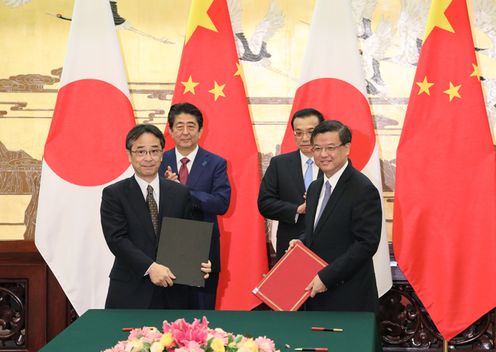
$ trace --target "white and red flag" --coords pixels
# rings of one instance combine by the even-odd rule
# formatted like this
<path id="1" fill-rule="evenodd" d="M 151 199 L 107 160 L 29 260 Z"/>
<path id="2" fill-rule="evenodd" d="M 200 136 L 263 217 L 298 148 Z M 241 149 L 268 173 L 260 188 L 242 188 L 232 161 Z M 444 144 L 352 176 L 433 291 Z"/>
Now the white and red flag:
<path id="1" fill-rule="evenodd" d="M 382 185 L 378 150 L 372 117 L 367 97 L 365 81 L 357 43 L 356 25 L 352 16 L 350 0 L 316 0 L 307 47 L 303 63 L 299 87 L 296 92 L 291 114 L 303 108 L 314 108 L 321 112 L 325 118 L 338 120 L 351 128 L 353 137 L 350 156 L 354 167 L 367 175 L 382 196 Z M 384 219 L 379 248 L 373 258 L 378 291 L 380 297 L 391 288 L 392 284 L 387 236 Z M 281 148 L 281 152 L 285 153 L 296 149 L 291 124 L 290 118 L 288 124 Z"/>
<path id="2" fill-rule="evenodd" d="M 103 308 L 109 281 L 108 276 L 113 260 L 113 256 L 106 245 L 101 228 L 99 211 L 101 199 L 101 192 L 104 186 L 132 173 L 125 149 L 125 136 L 135 123 L 125 72 L 110 6 L 108 0 L 76 0 L 72 19 L 67 52 L 55 109 L 44 150 L 35 237 L 36 246 L 54 274 L 78 314 L 84 313 L 89 308 Z"/>

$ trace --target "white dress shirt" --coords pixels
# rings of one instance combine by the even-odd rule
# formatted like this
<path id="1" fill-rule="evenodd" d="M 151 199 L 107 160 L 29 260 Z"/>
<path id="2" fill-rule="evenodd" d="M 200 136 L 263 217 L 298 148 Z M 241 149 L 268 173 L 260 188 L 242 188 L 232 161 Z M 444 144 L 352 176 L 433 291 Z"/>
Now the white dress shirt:
<path id="1" fill-rule="evenodd" d="M 158 174 L 156 176 L 153 181 L 149 183 L 141 178 L 135 174 L 135 178 L 141 190 L 144 197 L 145 201 L 148 193 L 147 189 L 148 185 L 151 185 L 153 189 L 153 195 L 155 200 L 157 204 L 157 210 L 159 210 L 160 198 L 160 184 Z M 150 267 L 154 264 L 151 264 L 144 274 L 145 277 L 149 274 Z"/>
<path id="2" fill-rule="evenodd" d="M 149 183 L 141 178 L 135 174 L 135 178 L 141 190 L 145 200 L 146 202 L 147 195 L 148 193 L 147 188 L 150 184 L 153 188 L 153 195 L 155 200 L 157 204 L 157 208 L 159 211 L 160 197 L 160 186 L 158 174 L 156 176 L 153 181 Z"/>
<path id="3" fill-rule="evenodd" d="M 317 178 L 319 170 L 314 160 L 313 159 L 308 157 L 300 151 L 301 166 L 303 179 L 307 169 L 307 160 L 312 159 L 310 160 L 314 161 L 312 165 L 312 179 L 313 181 Z"/>

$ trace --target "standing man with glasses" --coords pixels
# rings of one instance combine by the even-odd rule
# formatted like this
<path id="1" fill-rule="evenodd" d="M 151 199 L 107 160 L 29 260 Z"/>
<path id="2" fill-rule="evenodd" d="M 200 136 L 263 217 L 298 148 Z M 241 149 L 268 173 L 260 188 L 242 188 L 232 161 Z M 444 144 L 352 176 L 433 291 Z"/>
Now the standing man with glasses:
<path id="1" fill-rule="evenodd" d="M 337 120 L 323 121 L 313 131 L 311 139 L 315 161 L 325 176 L 312 183 L 307 192 L 307 210 L 305 232 L 301 238 L 302 242 L 329 264 L 319 272 L 306 289 L 311 291 L 311 296 L 304 305 L 307 310 L 342 311 L 364 311 L 377 312 L 378 298 L 372 258 L 378 247 L 381 235 L 382 217 L 381 199 L 378 190 L 367 177 L 353 167 L 349 158 L 352 137 L 350 129 Z M 292 240 L 291 247 L 298 240 Z"/>
<path id="2" fill-rule="evenodd" d="M 195 105 L 188 103 L 179 103 L 171 106 L 168 116 L 168 124 L 171 135 L 175 143 L 175 147 L 165 152 L 160 168 L 159 174 L 170 180 L 182 183 L 189 189 L 192 201 L 192 209 L 194 217 L 214 224 L 213 228 L 209 258 L 212 264 L 212 270 L 204 288 L 191 288 L 190 293 L 190 306 L 197 309 L 206 309 L 211 310 L 215 309 L 217 287 L 221 268 L 220 263 L 220 234 L 217 216 L 225 214 L 229 208 L 231 192 L 231 188 L 227 174 L 227 163 L 225 159 L 202 148 L 198 144 L 203 131 L 203 114 Z"/>
<path id="3" fill-rule="evenodd" d="M 183 309 L 190 308 L 186 299 L 189 287 L 181 285 L 174 285 L 175 274 L 167 267 L 155 262 L 162 219 L 164 217 L 191 218 L 191 200 L 188 190 L 179 184 L 158 177 L 158 171 L 162 156 L 165 140 L 161 131 L 153 125 L 141 124 L 132 128 L 126 138 L 126 147 L 129 160 L 133 167 L 135 175 L 106 187 L 103 191 L 100 213 L 103 231 L 108 247 L 115 256 L 115 260 L 109 276 L 110 282 L 105 308 L 136 309 Z M 202 263 L 200 270 L 208 277 L 211 270 L 211 263 Z"/>
<path id="4" fill-rule="evenodd" d="M 318 110 L 307 108 L 295 112 L 291 120 L 291 124 L 298 150 L 288 153 L 279 155 L 272 158 L 263 178 L 261 184 L 258 197 L 258 207 L 260 212 L 265 218 L 278 221 L 276 253 L 278 261 L 288 248 L 290 240 L 298 237 L 304 230 L 306 208 L 305 193 L 311 182 L 321 175 L 313 159 L 310 137 L 312 132 L 317 125 L 324 120 L 323 115 Z"/>

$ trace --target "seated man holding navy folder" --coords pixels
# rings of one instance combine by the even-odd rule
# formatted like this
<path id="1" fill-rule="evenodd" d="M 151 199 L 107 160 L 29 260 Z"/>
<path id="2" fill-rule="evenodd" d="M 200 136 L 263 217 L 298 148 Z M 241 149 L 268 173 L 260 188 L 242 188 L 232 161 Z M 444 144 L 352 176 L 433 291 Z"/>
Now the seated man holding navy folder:
<path id="1" fill-rule="evenodd" d="M 155 262 L 161 227 L 163 217 L 191 219 L 191 199 L 188 189 L 180 184 L 158 177 L 158 172 L 165 143 L 164 135 L 156 126 L 148 124 L 140 124 L 131 129 L 126 138 L 126 147 L 129 159 L 135 171 L 135 175 L 108 186 L 103 190 L 100 213 L 103 232 L 108 246 L 115 256 L 115 260 L 109 276 L 110 282 L 105 308 L 160 309 L 190 309 L 187 297 L 190 287 L 181 285 L 174 285 L 175 274 L 167 267 Z M 198 268 L 208 277 L 211 270 L 211 264 L 209 260 Z"/>
<path id="2" fill-rule="evenodd" d="M 381 200 L 377 189 L 366 176 L 354 168 L 348 158 L 350 151 L 352 135 L 350 129 L 338 121 L 332 120 L 320 123 L 313 131 L 311 140 L 315 162 L 324 173 L 324 177 L 318 179 L 311 184 L 307 192 L 306 222 L 305 231 L 301 239 L 306 246 L 328 263 L 315 277 L 307 288 L 312 293 L 305 304 L 305 310 L 344 311 L 364 311 L 377 312 L 378 304 L 378 296 L 372 259 L 378 247 L 381 233 L 382 217 Z M 290 247 L 294 244 L 295 240 L 291 240 Z"/>

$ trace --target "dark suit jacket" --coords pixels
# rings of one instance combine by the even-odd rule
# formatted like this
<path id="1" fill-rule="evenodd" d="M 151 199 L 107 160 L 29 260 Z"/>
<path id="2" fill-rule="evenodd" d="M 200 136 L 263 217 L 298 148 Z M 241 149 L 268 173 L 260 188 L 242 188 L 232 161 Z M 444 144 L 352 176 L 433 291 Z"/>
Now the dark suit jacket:
<path id="1" fill-rule="evenodd" d="M 186 186 L 190 191 L 192 197 L 193 217 L 200 220 L 214 223 L 213 229 L 210 253 L 209 258 L 212 264 L 212 272 L 220 272 L 220 234 L 218 224 L 217 215 L 225 214 L 229 207 L 230 201 L 231 189 L 227 173 L 227 164 L 226 160 L 200 147 L 191 168 Z M 171 167 L 172 171 L 178 174 L 175 150 L 174 148 L 165 152 L 159 171 L 159 175 L 164 176 L 167 166 Z"/>
<path id="2" fill-rule="evenodd" d="M 318 223 L 314 230 L 314 221 L 320 193 L 325 179 L 321 178 L 311 184 L 307 193 L 307 213 L 305 234 L 302 238 L 306 245 L 329 264 L 317 274 L 329 290 L 307 300 L 307 310 L 373 311 L 377 309 L 378 299 L 372 258 L 376 251 L 380 240 L 382 221 L 382 213 L 380 196 L 376 188 L 367 177 L 355 169 L 350 161 L 335 187 Z"/>
<path id="3" fill-rule="evenodd" d="M 258 208 L 261 214 L 266 218 L 279 221 L 277 233 L 277 246 L 276 250 L 278 259 L 284 254 L 288 247 L 290 240 L 297 238 L 304 232 L 305 226 L 305 216 L 300 214 L 295 224 L 295 219 L 297 207 L 304 202 L 305 187 L 304 182 L 301 165 L 301 158 L 299 150 L 296 151 L 279 155 L 272 158 L 261 182 L 258 198 Z"/>
<path id="4" fill-rule="evenodd" d="M 103 190 L 101 208 L 101 221 L 104 235 L 107 243 L 115 258 L 110 274 L 110 284 L 106 302 L 106 308 L 148 308 L 153 294 L 154 286 L 149 277 L 144 275 L 150 266 L 155 261 L 158 244 L 158 239 L 154 232 L 153 226 L 150 214 L 142 192 L 134 176 L 108 186 Z M 159 229 L 163 217 L 191 218 L 191 207 L 190 196 L 187 188 L 177 183 L 160 178 Z M 163 288 L 168 291 L 171 288 Z"/>

